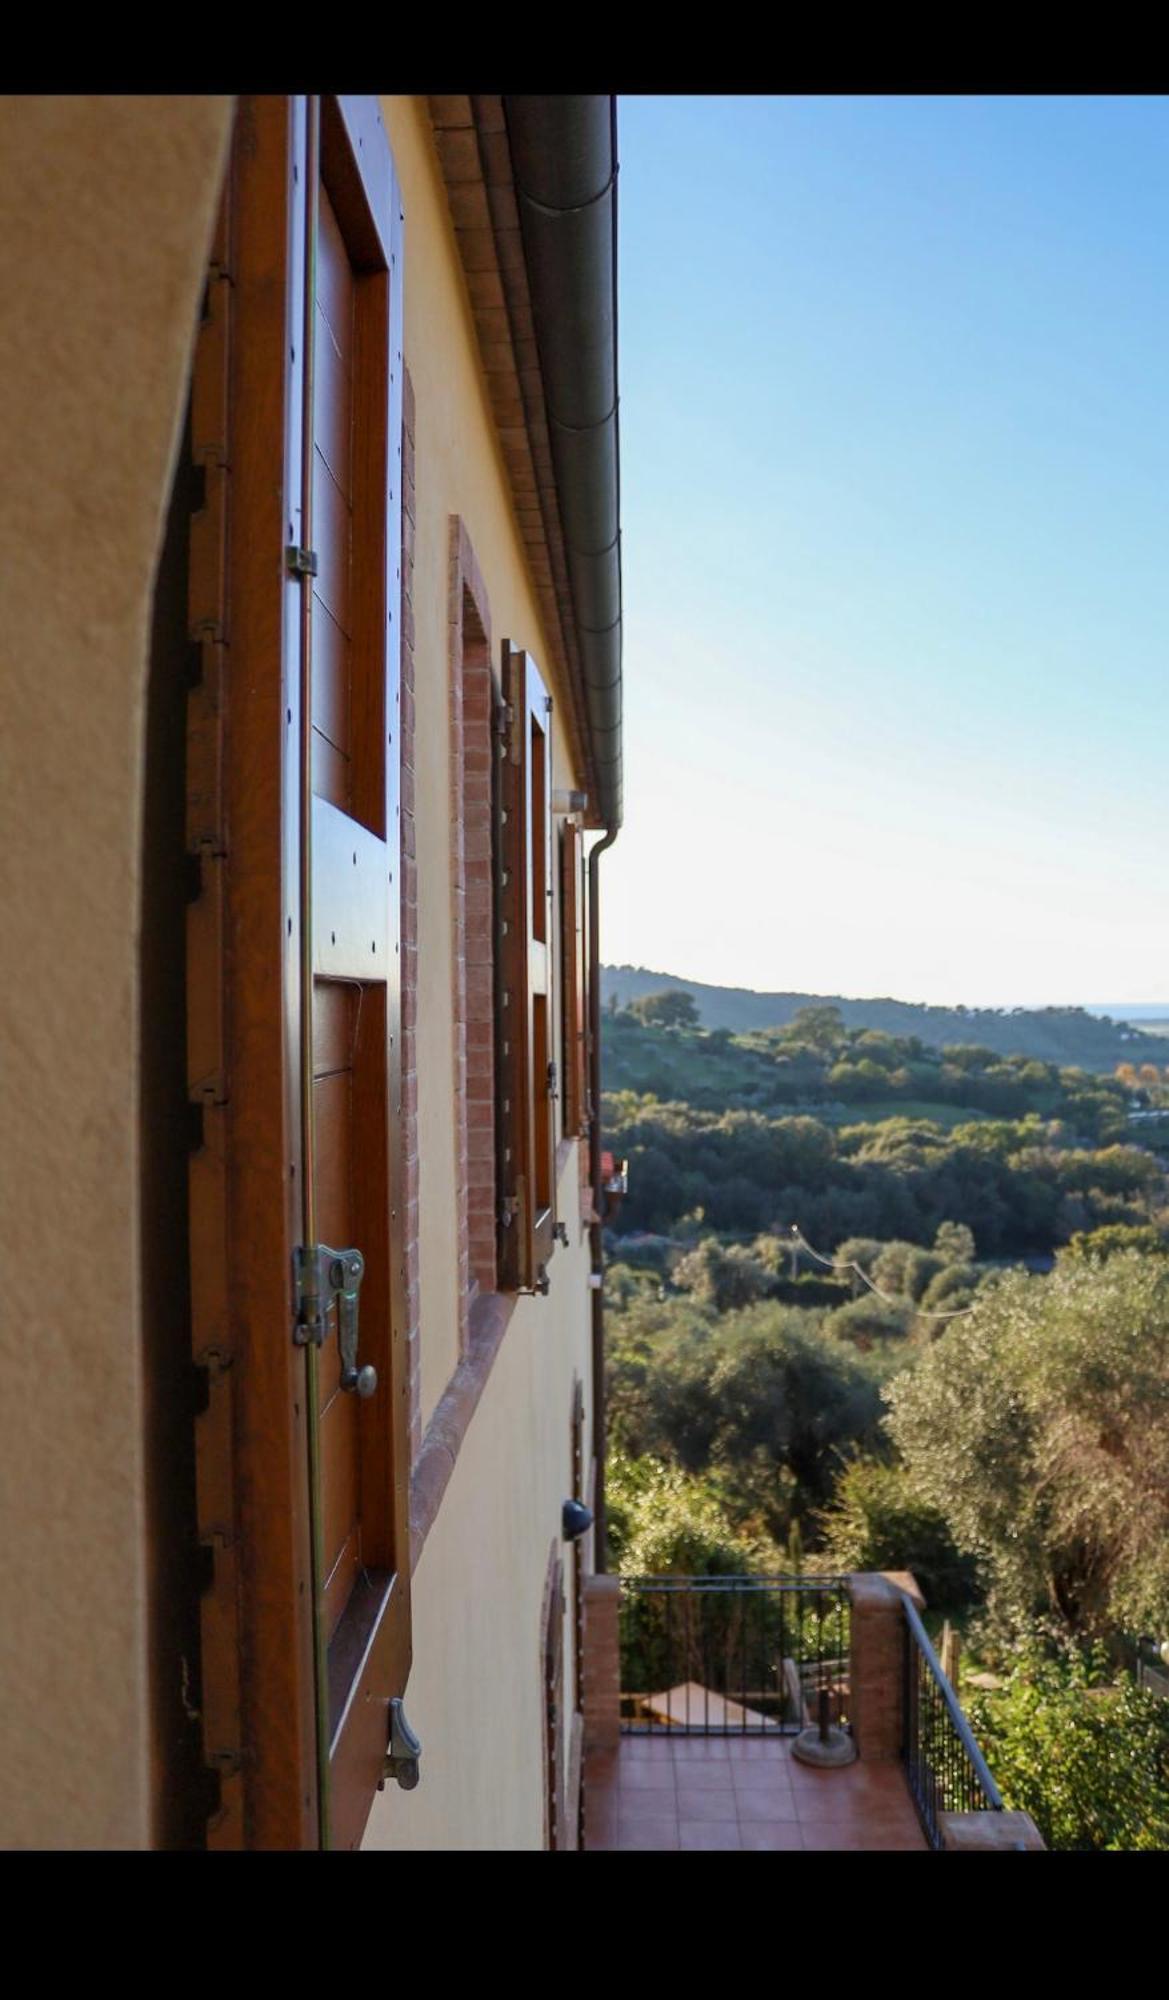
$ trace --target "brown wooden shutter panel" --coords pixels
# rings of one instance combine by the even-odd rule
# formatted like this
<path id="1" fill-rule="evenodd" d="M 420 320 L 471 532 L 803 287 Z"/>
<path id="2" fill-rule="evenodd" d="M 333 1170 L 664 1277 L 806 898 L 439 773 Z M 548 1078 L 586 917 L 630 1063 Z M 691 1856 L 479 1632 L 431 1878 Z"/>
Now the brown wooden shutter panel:
<path id="1" fill-rule="evenodd" d="M 506 746 L 500 782 L 502 861 L 498 918 L 500 1101 L 500 1271 L 505 1289 L 545 1290 L 555 1222 L 555 1171 L 552 940 L 551 702 L 532 657 L 505 642 L 503 679 L 506 708 Z"/>
<path id="2" fill-rule="evenodd" d="M 209 483 L 214 506 L 192 525 L 192 637 L 225 653 L 222 672 L 205 673 L 190 703 L 189 840 L 217 863 L 190 915 L 191 1092 L 207 1109 L 192 1178 L 191 1233 L 196 1353 L 212 1379 L 198 1450 L 201 1533 L 215 1551 L 204 1621 L 205 1754 L 224 1774 L 222 1819 L 209 1831 L 216 1843 L 271 1847 L 313 1845 L 327 1816 L 334 1846 L 358 1844 L 382 1768 L 390 1697 L 403 1691 L 411 1657 L 401 1146 L 398 757 L 402 214 L 377 98 L 323 99 L 317 293 L 313 573 L 290 577 L 288 545 L 300 504 L 299 418 L 304 360 L 299 301 L 304 275 L 306 100 L 243 97 L 237 114 L 226 231 L 219 232 L 194 385 L 195 451 L 231 475 L 230 505 L 221 521 L 219 481 Z M 379 1377 L 368 1400 L 342 1391 L 336 1306 L 330 1308 L 317 1368 L 321 1480 L 315 1503 L 307 1476 L 307 1350 L 295 1342 L 302 1047 L 297 879 L 303 834 L 298 799 L 300 592 L 312 590 L 312 1059 L 318 1243 L 359 1248 L 364 1258 L 357 1358 Z M 312 1548 L 320 1547 L 319 1619 L 327 1651 L 322 1685 L 314 1692 Z M 202 602 L 214 548 L 222 571 L 220 631 Z M 317 1712 L 324 1720 L 331 1816 L 320 1810 Z M 228 286 L 215 290 L 230 243 L 230 353 L 218 353 Z"/>

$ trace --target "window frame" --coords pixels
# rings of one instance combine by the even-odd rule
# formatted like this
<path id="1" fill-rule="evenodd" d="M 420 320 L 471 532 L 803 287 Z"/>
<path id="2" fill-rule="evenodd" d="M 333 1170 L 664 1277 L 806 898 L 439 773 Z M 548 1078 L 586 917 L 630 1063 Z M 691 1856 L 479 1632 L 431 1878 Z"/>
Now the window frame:
<path id="1" fill-rule="evenodd" d="M 556 1239 L 556 1106 L 559 1072 L 554 1053 L 557 952 L 554 948 L 555 890 L 554 886 L 552 697 L 530 652 L 503 641 L 503 693 L 497 851 L 498 857 L 497 985 L 499 1108 L 498 1120 L 499 1264 L 501 1288 L 522 1292 L 548 1291 L 548 1268 Z"/>

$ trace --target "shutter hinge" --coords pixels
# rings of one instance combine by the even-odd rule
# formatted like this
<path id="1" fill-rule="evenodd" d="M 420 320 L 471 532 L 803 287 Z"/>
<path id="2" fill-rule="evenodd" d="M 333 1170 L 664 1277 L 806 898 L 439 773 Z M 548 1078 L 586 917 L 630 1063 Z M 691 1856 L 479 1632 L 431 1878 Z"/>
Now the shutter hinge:
<path id="1" fill-rule="evenodd" d="M 519 1214 L 519 1201 L 517 1196 L 506 1196 L 501 1201 L 499 1209 L 499 1224 L 501 1228 L 509 1228 Z"/>
<path id="2" fill-rule="evenodd" d="M 550 1098 L 556 1099 L 558 1095 L 558 1069 L 555 1061 L 550 1061 L 547 1066 L 547 1091 Z"/>
<path id="3" fill-rule="evenodd" d="M 286 560 L 289 571 L 299 577 L 316 577 L 319 571 L 318 554 L 313 550 L 293 544 L 286 547 Z"/>

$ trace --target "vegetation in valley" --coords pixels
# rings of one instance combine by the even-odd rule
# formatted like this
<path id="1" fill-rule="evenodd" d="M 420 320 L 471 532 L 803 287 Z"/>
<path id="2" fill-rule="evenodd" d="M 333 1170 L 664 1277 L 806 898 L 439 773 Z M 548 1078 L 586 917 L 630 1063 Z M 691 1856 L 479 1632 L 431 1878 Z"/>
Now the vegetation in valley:
<path id="1" fill-rule="evenodd" d="M 650 1232 L 674 1238 L 709 1229 L 721 1234 L 787 1233 L 796 1222 L 814 1246 L 832 1251 L 847 1237 L 898 1238 L 927 1247 L 943 1220 L 968 1224 L 983 1258 L 1043 1256 L 1076 1234 L 1101 1226 L 1142 1226 L 1163 1195 L 1164 1171 L 1151 1148 L 1158 1131 L 1132 1122 L 1134 1104 L 1148 1093 L 1121 1080 L 1017 1057 L 1001 1059 L 972 1044 L 932 1052 L 913 1040 L 844 1028 L 831 1008 L 811 1009 L 782 1031 L 737 1037 L 700 1029 L 684 1016 L 686 996 L 662 996 L 669 1018 L 660 1019 L 649 1000 L 605 1020 L 604 1066 L 606 1143 L 630 1162 L 630 1191 L 621 1216 L 621 1233 Z"/>
<path id="2" fill-rule="evenodd" d="M 1169 1186 L 1151 1127 L 1129 1119 L 1158 1095 L 1152 1077 L 1104 1077 L 966 1046 L 940 1051 L 845 1026 L 825 1008 L 768 1037 L 704 1032 L 673 997 L 606 1020 L 606 1145 L 629 1162 L 629 1191 L 608 1236 L 609 1504 L 613 1562 L 630 1573 L 863 1568 L 913 1569 L 935 1620 L 956 1619 L 970 1657 L 1002 1682 L 979 1697 L 979 1726 L 1008 1801 L 1032 1811 L 1051 1845 L 1104 1847 L 1169 1843 L 1168 1705 L 1134 1686 L 1125 1673 L 1134 1635 L 1169 1636 Z M 1144 1746 L 1139 1770 L 1096 1753 L 1105 1716 Z M 864 1122 L 844 1096 L 858 1071 L 867 1090 Z M 793 1253 L 793 1223 L 833 1268 Z M 807 1088 L 786 1100 L 765 1092 L 792 1086 L 797 1071 Z"/>

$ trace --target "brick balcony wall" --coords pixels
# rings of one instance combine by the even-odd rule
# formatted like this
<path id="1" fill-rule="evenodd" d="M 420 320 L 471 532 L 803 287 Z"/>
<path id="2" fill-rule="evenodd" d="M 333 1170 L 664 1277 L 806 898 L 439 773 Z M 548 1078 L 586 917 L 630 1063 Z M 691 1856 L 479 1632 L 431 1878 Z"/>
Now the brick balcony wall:
<path id="1" fill-rule="evenodd" d="M 584 1719 L 584 1752 L 616 1751 L 620 1742 L 620 1664 L 619 1633 L 620 1577 L 606 1574 L 583 1578 L 582 1706 Z"/>
<path id="2" fill-rule="evenodd" d="M 859 1757 L 869 1762 L 900 1759 L 903 1749 L 903 1695 L 906 1649 L 909 1637 L 902 1602 L 902 1591 L 911 1596 L 920 1611 L 925 1604 L 909 1572 L 893 1573 L 852 1573 L 848 1579 L 851 1613 L 849 1718 Z"/>

